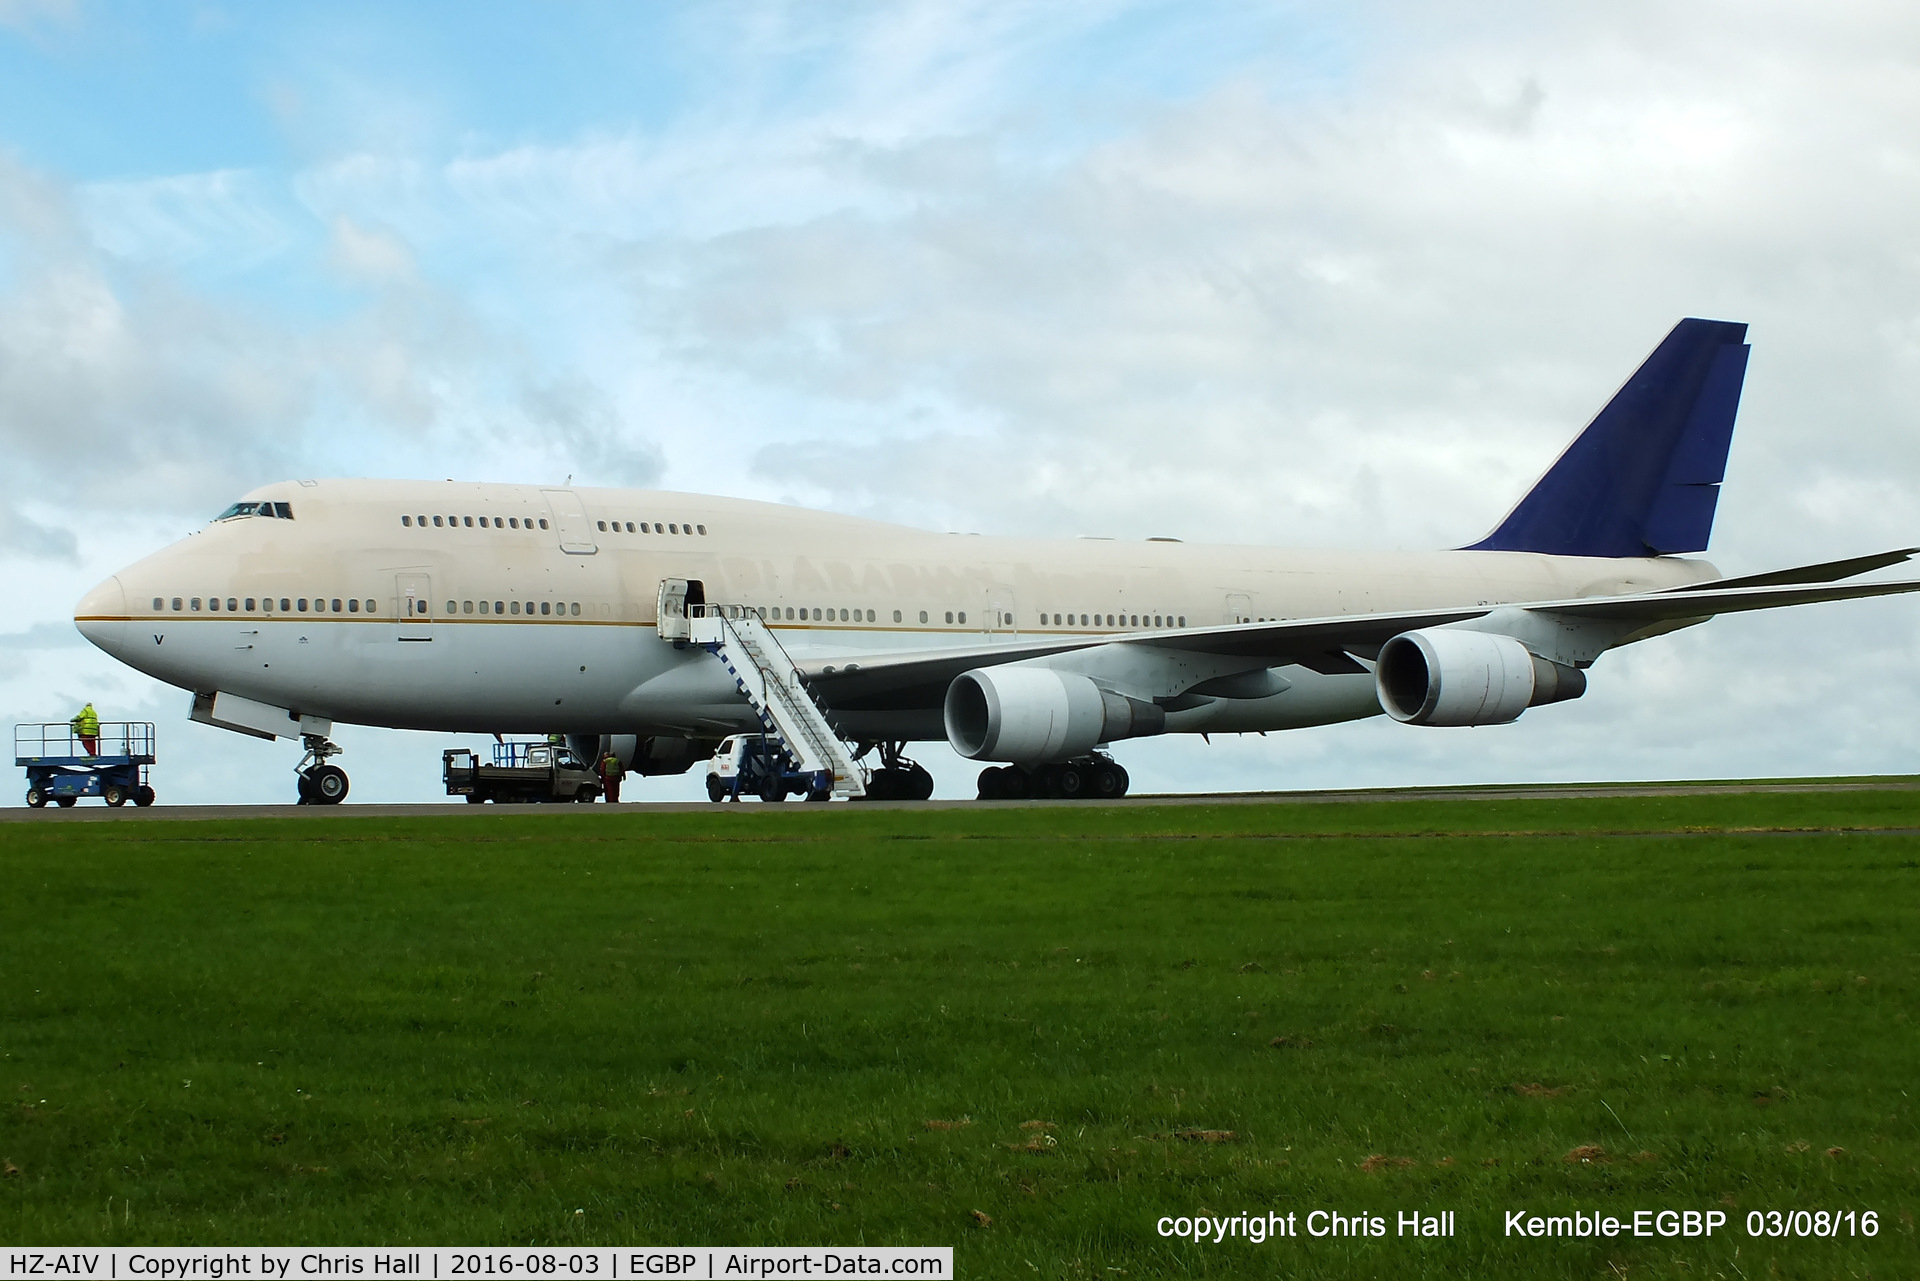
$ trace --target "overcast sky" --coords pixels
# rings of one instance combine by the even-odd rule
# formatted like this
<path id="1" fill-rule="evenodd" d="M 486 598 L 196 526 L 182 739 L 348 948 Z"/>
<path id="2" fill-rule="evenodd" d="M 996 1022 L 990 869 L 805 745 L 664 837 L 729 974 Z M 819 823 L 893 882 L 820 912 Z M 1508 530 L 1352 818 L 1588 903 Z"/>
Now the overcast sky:
<path id="1" fill-rule="evenodd" d="M 1920 543 L 1920 9 L 1900 4 L 1095 4 L 148 4 L 0 0 L 0 712 L 10 721 L 65 718 L 87 697 L 107 716 L 160 722 L 163 800 L 288 799 L 297 751 L 188 724 L 188 696 L 135 675 L 80 642 L 69 620 L 84 589 L 267 481 L 305 474 L 651 485 L 796 503 L 945 529 L 1382 548 L 1458 546 L 1486 532 L 1680 316 L 1748 321 L 1754 350 L 1710 557 L 1729 574 Z M 1920 747 L 1920 605 L 1883 600 L 1728 619 L 1603 658 L 1587 697 L 1491 730 L 1424 730 L 1376 721 L 1269 737 L 1124 744 L 1136 788 L 1359 786 L 1415 782 L 1913 772 Z M 446 737 L 342 728 L 356 800 L 431 798 Z M 922 753 L 946 794 L 970 794 L 974 769 L 942 748 Z M 644 783 L 640 796 L 692 797 L 693 777 Z"/>

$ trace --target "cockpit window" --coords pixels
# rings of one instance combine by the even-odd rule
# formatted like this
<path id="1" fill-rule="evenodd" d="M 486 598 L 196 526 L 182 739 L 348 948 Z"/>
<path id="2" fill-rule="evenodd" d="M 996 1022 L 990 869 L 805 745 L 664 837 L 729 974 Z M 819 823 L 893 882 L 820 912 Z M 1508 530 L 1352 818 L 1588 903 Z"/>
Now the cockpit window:
<path id="1" fill-rule="evenodd" d="M 214 519 L 218 522 L 242 517 L 255 516 L 291 520 L 293 516 L 290 504 L 285 502 L 259 501 L 242 501 L 233 504 Z"/>

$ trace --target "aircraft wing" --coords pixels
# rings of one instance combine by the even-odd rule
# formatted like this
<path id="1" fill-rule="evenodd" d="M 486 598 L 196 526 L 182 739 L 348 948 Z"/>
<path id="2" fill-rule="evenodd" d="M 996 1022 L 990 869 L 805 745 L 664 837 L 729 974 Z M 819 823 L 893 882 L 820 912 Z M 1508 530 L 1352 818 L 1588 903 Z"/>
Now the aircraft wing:
<path id="1" fill-rule="evenodd" d="M 1791 583 L 1776 585 L 1699 585 L 1697 589 L 1407 612 L 1376 613 L 1086 637 L 1044 638 L 993 646 L 850 655 L 844 660 L 814 658 L 797 664 L 810 685 L 830 706 L 850 708 L 938 702 L 949 683 L 965 671 L 1110 645 L 1142 646 L 1177 653 L 1258 660 L 1271 667 L 1298 664 L 1326 673 L 1366 671 L 1351 655 L 1373 656 L 1385 642 L 1401 632 L 1486 617 L 1498 611 L 1522 611 L 1576 624 L 1583 620 L 1633 629 L 1665 622 L 1702 621 L 1715 615 L 1920 591 L 1920 579 L 1861 584 Z"/>

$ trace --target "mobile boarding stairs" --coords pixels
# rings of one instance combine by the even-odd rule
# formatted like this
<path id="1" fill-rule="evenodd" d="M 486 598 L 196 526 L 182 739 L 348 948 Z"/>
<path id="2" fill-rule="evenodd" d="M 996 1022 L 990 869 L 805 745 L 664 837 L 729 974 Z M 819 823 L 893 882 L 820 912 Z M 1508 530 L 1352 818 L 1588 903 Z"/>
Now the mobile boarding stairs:
<path id="1" fill-rule="evenodd" d="M 814 774 L 832 796 L 853 799 L 866 795 L 865 775 L 808 690 L 790 656 L 755 610 L 740 606 L 709 605 L 688 599 L 690 584 L 684 580 L 662 580 L 656 623 L 662 639 L 700 645 L 722 661 L 756 714 L 765 733 L 780 740 L 801 774 Z"/>

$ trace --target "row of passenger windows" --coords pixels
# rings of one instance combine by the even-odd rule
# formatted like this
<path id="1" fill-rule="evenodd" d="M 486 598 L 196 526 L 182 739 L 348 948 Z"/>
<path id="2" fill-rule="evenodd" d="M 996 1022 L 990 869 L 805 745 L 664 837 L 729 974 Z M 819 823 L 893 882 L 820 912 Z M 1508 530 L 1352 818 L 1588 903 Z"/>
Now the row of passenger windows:
<path id="1" fill-rule="evenodd" d="M 634 522 L 611 521 L 611 532 L 641 533 L 691 535 L 705 536 L 708 532 L 704 524 L 651 522 L 651 527 L 647 521 Z M 609 532 L 609 521 L 601 520 L 596 523 L 601 532 Z"/>
<path id="2" fill-rule="evenodd" d="M 1043 612 L 1039 617 L 1039 626 L 1070 626 L 1185 627 L 1187 623 L 1186 617 L 1169 615 L 1085 614 L 1076 615 L 1055 613 L 1050 616 Z"/>
<path id="3" fill-rule="evenodd" d="M 358 613 L 374 614 L 377 610 L 376 600 L 371 599 L 347 598 L 279 598 L 277 604 L 279 612 Z M 209 597 L 204 600 L 204 608 L 209 612 L 275 612 L 275 598 L 225 598 Z M 168 609 L 174 612 L 199 612 L 203 609 L 203 597 L 174 597 L 169 601 L 161 597 L 153 597 L 151 606 L 156 613 Z"/>
<path id="4" fill-rule="evenodd" d="M 473 527 L 503 529 L 549 529 L 549 523 L 546 518 L 536 518 L 436 515 L 401 515 L 402 527 Z M 707 535 L 704 523 L 611 521 L 601 520 L 596 523 L 600 532 L 617 532 L 686 535 Z"/>
<path id="5" fill-rule="evenodd" d="M 577 602 L 538 602 L 530 601 L 517 601 L 461 601 L 447 600 L 447 614 L 485 615 L 568 616 L 581 616 L 583 606 Z M 427 611 L 427 601 L 416 601 L 417 610 L 424 615 Z"/>
<path id="6" fill-rule="evenodd" d="M 1186 616 L 1107 614 L 1042 614 L 1038 618 L 1040 626 L 1123 627 L 1186 627 Z M 801 608 L 778 607 L 728 606 L 729 615 L 738 617 L 743 609 L 769 621 L 811 621 L 876 622 L 876 610 L 838 609 Z M 966 625 L 967 611 L 943 611 L 943 621 L 949 625 Z M 1014 626 L 1014 615 L 1001 611 L 999 626 Z M 931 623 L 930 611 L 920 610 L 917 619 L 922 624 Z M 893 610 L 891 618 L 895 624 L 904 622 L 903 610 Z"/>
<path id="7" fill-rule="evenodd" d="M 580 602 L 447 600 L 447 615 L 582 616 Z M 1042 614 L 1038 617 L 1040 626 L 1071 626 L 1186 627 L 1186 616 L 1085 614 Z M 153 597 L 153 611 L 194 612 L 275 612 L 275 598 L 209 598 Z M 877 622 L 876 610 L 824 609 L 820 607 L 731 607 L 727 610 L 736 617 L 743 608 L 769 621 L 808 621 Z M 279 612 L 373 614 L 377 612 L 376 600 L 354 598 L 278 598 Z M 944 611 L 944 622 L 949 625 L 966 625 L 967 611 Z M 422 615 L 430 613 L 427 600 L 415 600 L 410 607 Z M 922 624 L 930 623 L 930 611 L 920 610 L 917 619 Z M 893 610 L 892 622 L 904 622 L 903 611 Z M 1002 614 L 1001 626 L 1012 626 L 1012 614 Z"/>
<path id="8" fill-rule="evenodd" d="M 473 527 L 477 524 L 482 528 L 506 529 L 535 528 L 535 518 L 522 519 L 517 517 L 506 518 L 481 516 L 447 516 L 422 514 L 416 516 L 402 515 L 401 524 L 407 527 L 427 527 L 430 522 L 433 527 Z M 549 528 L 547 519 L 541 518 L 537 520 L 538 529 L 544 530 Z"/>
<path id="9" fill-rule="evenodd" d="M 877 622 L 876 610 L 840 609 L 813 607 L 793 607 L 715 606 L 724 609 L 729 617 L 741 617 L 743 613 L 755 615 L 769 621 L 820 621 Z M 902 622 L 902 611 L 894 610 L 893 622 Z M 921 622 L 927 621 L 927 611 L 920 611 Z M 950 613 L 947 621 L 953 621 Z"/>

